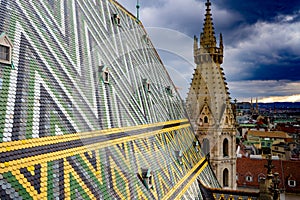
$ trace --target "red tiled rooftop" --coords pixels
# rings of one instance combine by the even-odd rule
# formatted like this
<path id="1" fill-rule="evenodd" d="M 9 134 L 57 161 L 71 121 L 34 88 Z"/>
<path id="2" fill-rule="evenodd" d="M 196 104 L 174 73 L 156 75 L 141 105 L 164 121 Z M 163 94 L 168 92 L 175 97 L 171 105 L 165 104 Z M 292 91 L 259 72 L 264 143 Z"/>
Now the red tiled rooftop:
<path id="1" fill-rule="evenodd" d="M 237 183 L 238 187 L 253 187 L 258 189 L 259 187 L 258 177 L 262 175 L 267 175 L 267 169 L 263 166 L 268 163 L 266 159 L 259 159 L 241 158 L 237 158 L 237 172 L 238 178 Z M 300 167 L 300 161 L 289 161 L 277 160 L 273 160 L 272 163 L 275 167 L 272 169 L 273 173 L 278 171 L 281 182 L 280 187 L 287 192 L 296 193 L 300 193 L 300 175 L 299 171 Z M 287 182 L 291 175 L 296 181 L 296 187 L 289 187 Z M 246 175 L 251 175 L 254 180 L 251 182 L 246 182 Z"/>

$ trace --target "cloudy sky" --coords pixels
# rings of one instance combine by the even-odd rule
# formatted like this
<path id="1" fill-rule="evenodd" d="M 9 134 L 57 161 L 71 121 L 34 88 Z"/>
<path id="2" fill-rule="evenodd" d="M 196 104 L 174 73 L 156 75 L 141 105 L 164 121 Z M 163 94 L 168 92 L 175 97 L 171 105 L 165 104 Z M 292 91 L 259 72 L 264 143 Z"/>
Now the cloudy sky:
<path id="1" fill-rule="evenodd" d="M 211 0 L 214 25 L 217 38 L 222 31 L 225 48 L 225 56 L 223 66 L 232 97 L 236 98 L 240 101 L 258 97 L 260 102 L 277 101 L 296 101 L 300 102 L 300 0 L 242 0 Z M 205 9 L 205 0 L 140 0 L 140 18 L 146 28 L 166 67 L 169 71 L 175 84 L 178 88 L 181 96 L 185 99 L 191 80 L 194 67 L 192 51 L 193 35 L 199 36 L 202 31 Z M 137 12 L 135 6 L 137 0 L 119 0 L 117 1 L 134 14 Z"/>

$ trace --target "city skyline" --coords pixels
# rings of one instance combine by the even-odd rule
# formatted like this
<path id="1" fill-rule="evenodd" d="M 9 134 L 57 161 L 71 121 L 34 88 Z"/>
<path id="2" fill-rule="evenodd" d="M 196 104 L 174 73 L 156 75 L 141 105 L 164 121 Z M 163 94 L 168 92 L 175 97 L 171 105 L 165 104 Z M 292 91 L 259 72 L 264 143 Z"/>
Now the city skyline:
<path id="1" fill-rule="evenodd" d="M 224 40 L 225 54 L 223 66 L 232 98 L 241 101 L 250 101 L 251 97 L 258 98 L 259 102 L 287 101 L 292 102 L 300 101 L 300 73 L 298 69 L 300 61 L 300 41 L 297 33 L 300 32 L 300 3 L 296 1 L 283 2 L 263 1 L 248 1 L 241 4 L 237 1 L 233 0 L 227 0 L 222 2 L 212 1 L 212 15 L 214 22 L 216 38 L 222 32 Z M 193 61 L 192 49 L 193 35 L 198 35 L 202 32 L 205 8 L 204 4 L 206 0 L 199 1 L 193 0 L 181 1 L 183 0 L 169 0 L 147 1 L 140 0 L 140 18 L 147 30 L 165 65 L 169 72 L 183 99 L 185 99 L 195 65 Z M 119 0 L 120 3 L 136 16 L 136 0 L 129 1 Z"/>

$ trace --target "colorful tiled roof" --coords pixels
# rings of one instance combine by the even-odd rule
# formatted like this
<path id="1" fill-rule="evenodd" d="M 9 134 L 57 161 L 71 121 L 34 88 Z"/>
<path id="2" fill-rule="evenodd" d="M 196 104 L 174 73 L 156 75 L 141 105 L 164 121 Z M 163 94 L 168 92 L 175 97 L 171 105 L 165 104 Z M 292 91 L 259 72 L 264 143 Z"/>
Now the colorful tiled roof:
<path id="1" fill-rule="evenodd" d="M 208 186 L 219 187 L 206 160 L 203 156 L 186 115 L 182 102 L 167 72 L 141 23 L 131 14 L 113 0 L 52 1 L 46 0 L 24 1 L 0 1 L 0 34 L 5 32 L 13 45 L 12 64 L 0 64 L 0 199 L 178 199 L 182 198 L 189 199 L 200 196 L 200 191 L 196 178 L 202 179 Z"/>

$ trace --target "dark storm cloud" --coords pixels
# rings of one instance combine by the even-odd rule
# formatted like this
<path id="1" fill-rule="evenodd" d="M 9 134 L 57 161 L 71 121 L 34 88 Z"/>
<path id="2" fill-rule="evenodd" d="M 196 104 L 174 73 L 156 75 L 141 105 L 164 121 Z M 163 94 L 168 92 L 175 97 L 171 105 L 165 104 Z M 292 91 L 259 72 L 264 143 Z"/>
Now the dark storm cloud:
<path id="1" fill-rule="evenodd" d="M 283 80 L 287 79 L 291 81 L 299 81 L 300 79 L 300 73 L 299 68 L 300 59 L 296 60 L 286 64 L 281 63 L 270 65 L 259 65 L 258 69 L 253 70 L 253 72 L 249 78 L 247 79 L 250 80 Z M 286 63 L 286 61 L 283 62 Z"/>
<path id="2" fill-rule="evenodd" d="M 300 80 L 299 63 L 300 65 L 300 22 L 290 22 L 294 21 L 295 15 L 291 15 L 281 16 L 283 15 L 277 17 L 282 21 L 274 22 L 259 22 L 240 29 L 241 34 L 247 34 L 247 38 L 240 39 L 234 43 L 227 45 L 227 53 L 225 50 L 225 61 L 224 65 L 227 65 L 229 70 L 229 78 L 234 81 L 243 80 Z M 240 67 L 243 70 L 237 71 Z"/>
<path id="3" fill-rule="evenodd" d="M 232 12 L 236 12 L 240 13 L 243 19 L 240 23 L 253 24 L 259 21 L 263 21 L 272 22 L 276 21 L 276 16 L 281 15 L 286 15 L 293 14 L 300 9 L 300 0 L 248 0 L 250 1 L 242 0 L 244 1 L 238 0 L 223 0 L 221 1 L 213 1 L 218 7 L 223 8 Z"/>
<path id="4" fill-rule="evenodd" d="M 250 0 L 246 1 L 236 0 L 223 0 L 221 1 L 212 1 L 217 10 L 225 10 L 232 13 L 235 13 L 240 18 L 237 18 L 233 21 L 224 23 L 225 20 L 217 16 L 215 26 L 217 30 L 221 30 L 224 34 L 224 38 L 226 39 L 229 44 L 234 43 L 240 40 L 247 39 L 249 34 L 240 30 L 256 23 L 261 22 L 276 23 L 282 21 L 282 17 L 295 15 L 296 16 L 290 23 L 297 21 L 299 21 L 300 17 L 299 13 L 300 7 L 300 0 L 275 0 Z"/>

